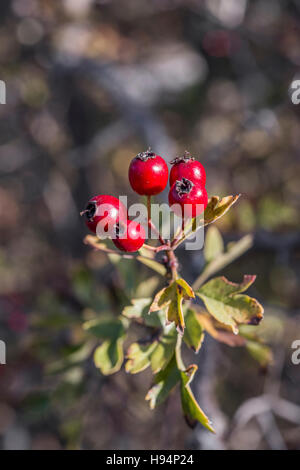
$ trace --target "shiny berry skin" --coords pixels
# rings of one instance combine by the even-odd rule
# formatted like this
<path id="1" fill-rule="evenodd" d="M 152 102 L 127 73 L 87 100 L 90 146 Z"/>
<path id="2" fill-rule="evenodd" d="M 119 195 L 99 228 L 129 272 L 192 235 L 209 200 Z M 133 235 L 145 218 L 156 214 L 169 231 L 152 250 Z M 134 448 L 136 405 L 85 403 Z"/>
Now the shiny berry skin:
<path id="1" fill-rule="evenodd" d="M 206 174 L 205 170 L 203 166 L 200 162 L 196 160 L 186 151 L 183 156 L 175 158 L 172 162 L 171 160 L 172 167 L 170 173 L 170 177 L 169 179 L 171 187 L 177 180 L 181 180 L 183 177 L 188 179 L 194 183 L 198 183 L 204 186 L 206 182 Z"/>
<path id="2" fill-rule="evenodd" d="M 208 202 L 208 198 L 206 190 L 204 186 L 200 184 L 196 184 L 185 178 L 180 179 L 182 180 L 177 180 L 172 186 L 169 193 L 169 204 L 176 215 L 186 218 L 191 218 L 195 217 L 199 215 L 204 211 L 206 207 Z M 173 205 L 177 205 L 173 207 Z"/>
<path id="3" fill-rule="evenodd" d="M 149 149 L 145 152 L 140 153 L 131 161 L 128 174 L 130 183 L 133 190 L 140 195 L 145 195 L 150 196 L 158 194 L 164 190 L 168 181 L 168 168 L 166 163 L 162 157 L 156 154 Z"/>
<path id="4" fill-rule="evenodd" d="M 116 235 L 112 240 L 116 247 L 122 251 L 129 252 L 135 252 L 139 250 L 143 245 L 145 241 L 146 236 L 145 231 L 142 225 L 134 221 L 129 220 L 124 224 L 120 224 L 117 226 Z M 125 231 L 125 239 L 123 234 Z"/>
<path id="5" fill-rule="evenodd" d="M 113 230 L 115 224 L 121 221 L 126 221 L 128 216 L 126 208 L 124 204 L 120 202 L 118 198 L 108 195 L 99 195 L 90 199 L 87 204 L 85 210 L 81 212 L 81 215 L 84 215 L 85 222 L 88 227 L 92 232 L 96 233 L 97 225 L 100 224 L 101 229 L 108 234 Z"/>

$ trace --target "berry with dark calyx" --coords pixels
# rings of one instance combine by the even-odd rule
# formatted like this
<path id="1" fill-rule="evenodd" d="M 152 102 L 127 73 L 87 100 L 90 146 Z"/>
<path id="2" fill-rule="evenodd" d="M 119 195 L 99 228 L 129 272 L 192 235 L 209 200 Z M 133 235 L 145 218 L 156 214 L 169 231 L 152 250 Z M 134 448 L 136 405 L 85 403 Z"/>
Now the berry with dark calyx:
<path id="1" fill-rule="evenodd" d="M 169 192 L 169 204 L 176 215 L 185 218 L 193 218 L 199 215 L 204 211 L 206 207 L 208 202 L 208 198 L 206 190 L 204 185 L 194 183 L 186 178 L 182 178 L 181 180 L 177 180 L 172 186 Z"/>
<path id="2" fill-rule="evenodd" d="M 125 224 L 117 224 L 115 228 L 115 236 L 112 241 L 119 250 L 127 252 L 135 252 L 139 250 L 143 245 L 146 238 L 145 231 L 142 225 L 134 221 L 127 220 Z"/>
<path id="3" fill-rule="evenodd" d="M 156 154 L 149 149 L 147 151 L 139 153 L 130 163 L 129 172 L 129 180 L 133 190 L 140 195 L 152 196 L 158 194 L 164 190 L 168 181 L 168 168 L 166 163 L 162 157 Z"/>
<path id="4" fill-rule="evenodd" d="M 97 195 L 89 200 L 84 211 L 79 214 L 85 217 L 85 222 L 88 227 L 92 232 L 96 233 L 98 224 L 100 224 L 100 228 L 109 235 L 112 232 L 114 225 L 120 221 L 126 222 L 128 216 L 126 207 L 119 199 L 113 196 L 107 195 Z"/>
<path id="5" fill-rule="evenodd" d="M 186 178 L 196 184 L 197 183 L 201 184 L 204 186 L 206 182 L 206 173 L 204 168 L 202 164 L 189 154 L 189 152 L 185 151 L 184 155 L 176 158 L 170 162 L 172 165 L 169 181 L 171 187 L 177 180 L 181 180 L 182 178 Z"/>

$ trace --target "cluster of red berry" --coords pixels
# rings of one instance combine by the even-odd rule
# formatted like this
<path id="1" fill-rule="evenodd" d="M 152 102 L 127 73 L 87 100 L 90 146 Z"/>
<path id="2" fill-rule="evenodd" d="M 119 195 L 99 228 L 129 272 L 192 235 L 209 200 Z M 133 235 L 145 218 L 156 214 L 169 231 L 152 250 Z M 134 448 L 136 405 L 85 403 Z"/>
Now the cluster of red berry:
<path id="1" fill-rule="evenodd" d="M 81 214 L 85 216 L 86 224 L 94 234 L 99 226 L 111 236 L 116 247 L 122 251 L 131 252 L 139 250 L 145 242 L 145 231 L 142 225 L 134 221 L 129 220 L 127 210 L 123 203 L 113 196 L 105 195 L 98 195 L 89 200 L 85 209 Z M 203 165 L 186 152 L 182 157 L 178 157 L 171 162 L 172 166 L 169 181 L 170 185 L 169 198 L 169 204 L 174 212 L 179 216 L 186 218 L 196 217 L 202 213 L 207 205 L 208 199 L 205 187 L 206 175 Z M 132 189 L 137 193 L 148 197 L 159 194 L 166 188 L 168 181 L 168 168 L 164 159 L 150 150 L 138 154 L 131 162 L 129 169 L 129 179 Z M 113 233 L 109 233 L 108 227 L 113 227 Z M 105 204 L 105 210 L 99 210 Z"/>

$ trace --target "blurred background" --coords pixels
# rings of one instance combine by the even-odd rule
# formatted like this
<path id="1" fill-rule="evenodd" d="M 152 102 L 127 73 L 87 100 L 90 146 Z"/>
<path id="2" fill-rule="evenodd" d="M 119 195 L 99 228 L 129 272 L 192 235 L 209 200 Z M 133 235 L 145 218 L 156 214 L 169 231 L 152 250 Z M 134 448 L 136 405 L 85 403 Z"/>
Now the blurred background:
<path id="1" fill-rule="evenodd" d="M 289 93 L 291 82 L 298 77 L 300 64 L 300 1 L 294 0 L 126 0 L 13 0 L 0 3 L 0 79 L 6 83 L 6 104 L 0 104 L 0 281 L 0 337 L 7 345 L 7 365 L 0 365 L 0 447 L 4 449 L 271 449 L 300 448 L 300 366 L 291 362 L 293 340 L 300 339 L 299 285 L 300 105 L 292 104 Z M 200 370 L 192 386 L 200 404 L 213 420 L 219 433 L 215 437 L 199 428 L 191 430 L 182 418 L 178 393 L 152 412 L 144 398 L 152 381 L 149 371 L 131 377 L 123 371 L 106 378 L 96 369 L 81 326 L 84 319 L 107 312 L 120 314 L 127 288 L 152 273 L 131 263 L 114 267 L 103 254 L 94 252 L 81 241 L 88 231 L 78 213 L 92 195 L 103 193 L 128 195 L 129 203 L 137 201 L 126 177 L 130 159 L 150 146 L 168 161 L 187 149 L 206 166 L 208 195 L 244 194 L 242 198 L 217 225 L 227 243 L 253 232 L 254 247 L 222 273 L 237 282 L 245 272 L 258 274 L 253 293 L 265 307 L 265 320 L 261 327 L 273 349 L 274 363 L 268 370 L 259 366 L 242 348 L 231 348 L 207 339 L 196 358 Z M 180 252 L 178 256 L 190 257 L 183 267 L 188 280 L 192 280 L 203 267 L 203 252 Z"/>

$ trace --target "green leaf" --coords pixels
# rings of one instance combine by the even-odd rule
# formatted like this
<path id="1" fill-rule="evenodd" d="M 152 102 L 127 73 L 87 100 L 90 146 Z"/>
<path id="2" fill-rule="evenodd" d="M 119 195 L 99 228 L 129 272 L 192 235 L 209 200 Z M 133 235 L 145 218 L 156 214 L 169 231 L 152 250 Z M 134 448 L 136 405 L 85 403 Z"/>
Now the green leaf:
<path id="1" fill-rule="evenodd" d="M 127 351 L 125 368 L 126 372 L 133 374 L 139 373 L 147 368 L 150 364 L 151 353 L 153 352 L 157 344 L 156 341 L 150 344 L 146 344 L 132 343 Z"/>
<path id="2" fill-rule="evenodd" d="M 243 323 L 256 325 L 263 319 L 263 307 L 257 300 L 241 293 L 247 289 L 254 281 L 257 276 L 249 275 L 245 275 L 243 282 L 239 284 L 230 282 L 224 277 L 218 277 L 211 280 L 205 284 L 197 291 L 197 295 L 202 299 L 209 313 L 215 317 L 219 322 L 231 327 L 234 333 L 238 333 L 238 325 Z"/>
<path id="3" fill-rule="evenodd" d="M 148 312 L 143 313 L 143 320 L 146 326 L 147 326 L 155 328 L 159 328 L 159 329 L 165 326 L 165 313 L 163 310 L 155 312 L 153 312 L 150 316 L 149 314 L 149 310 L 146 311 Z"/>
<path id="4" fill-rule="evenodd" d="M 162 336 L 158 341 L 156 346 L 151 354 L 151 367 L 154 374 L 164 369 L 169 362 L 175 350 L 177 338 L 176 328 L 172 327 L 169 332 L 165 332 Z"/>
<path id="5" fill-rule="evenodd" d="M 123 361 L 123 345 L 125 334 L 125 329 L 122 322 L 119 318 L 105 317 L 103 318 L 98 318 L 85 322 L 83 326 L 84 329 L 98 338 L 106 340 L 101 345 L 97 347 L 94 353 L 94 362 L 96 367 L 99 368 L 104 375 L 109 375 L 117 371 L 121 368 Z"/>
<path id="6" fill-rule="evenodd" d="M 191 364 L 186 370 L 182 371 L 180 371 L 181 373 L 181 378 L 182 382 L 185 387 L 191 383 L 198 368 L 199 367 L 195 364 Z"/>
<path id="7" fill-rule="evenodd" d="M 116 268 L 121 278 L 122 283 L 120 286 L 120 290 L 125 290 L 130 297 L 134 293 L 136 286 L 137 272 L 137 268 L 136 270 L 137 265 L 133 259 L 123 259 L 120 255 L 116 254 L 108 254 L 109 259 Z"/>
<path id="8" fill-rule="evenodd" d="M 204 333 L 201 325 L 198 320 L 196 312 L 192 309 L 188 309 L 185 315 L 185 321 L 186 327 L 184 333 L 183 339 L 186 344 L 197 353 L 200 348 L 204 338 Z"/>
<path id="9" fill-rule="evenodd" d="M 96 367 L 99 368 L 103 375 L 109 375 L 119 371 L 122 365 L 123 361 L 123 338 L 121 337 L 113 341 L 108 340 L 104 341 L 99 347 L 97 347 L 94 353 L 94 362 Z"/>
<path id="10" fill-rule="evenodd" d="M 119 338 L 125 334 L 125 330 L 124 326 L 122 322 L 119 318 L 106 317 L 104 318 L 96 318 L 88 321 L 83 324 L 83 329 L 94 335 L 96 337 L 102 339 L 108 339 L 113 340 Z"/>
<path id="11" fill-rule="evenodd" d="M 195 295 L 191 287 L 182 279 L 178 279 L 170 284 L 169 286 L 164 288 L 156 294 L 154 300 L 149 309 L 149 313 L 163 309 L 166 311 L 166 318 L 167 324 L 174 322 L 179 333 L 183 334 L 185 326 L 183 313 L 182 308 L 183 297 L 194 297 Z"/>
<path id="12" fill-rule="evenodd" d="M 142 257 L 143 256 L 138 256 L 134 259 L 136 259 L 140 262 L 148 267 L 158 273 L 162 276 L 165 276 L 167 273 L 167 271 L 165 267 L 160 263 L 150 258 Z"/>
<path id="13" fill-rule="evenodd" d="M 271 349 L 266 345 L 253 341 L 247 341 L 246 346 L 246 348 L 250 354 L 262 367 L 266 367 L 272 363 L 273 361 L 273 355 Z"/>
<path id="14" fill-rule="evenodd" d="M 63 312 L 49 312 L 45 316 L 41 316 L 37 314 L 33 314 L 31 318 L 31 322 L 35 327 L 39 328 L 56 329 L 60 330 L 64 328 L 69 327 L 73 325 L 76 325 L 77 321 L 73 316 Z"/>
<path id="15" fill-rule="evenodd" d="M 47 364 L 45 369 L 47 374 L 57 374 L 62 373 L 70 369 L 71 369 L 80 364 L 88 358 L 92 352 L 95 343 L 86 341 L 80 345 L 76 346 L 73 351 L 68 352 L 70 353 L 61 354 L 62 358 L 48 364 Z"/>
<path id="16" fill-rule="evenodd" d="M 232 262 L 244 253 L 249 249 L 250 249 L 253 243 L 253 238 L 251 235 L 247 235 L 238 241 L 239 242 L 232 243 L 228 246 L 228 250 L 220 255 L 209 263 L 206 266 L 202 272 L 198 277 L 193 284 L 193 289 L 196 290 L 210 277 L 214 274 L 222 269 Z"/>
<path id="17" fill-rule="evenodd" d="M 180 373 L 177 367 L 175 356 L 174 354 L 173 357 L 169 362 L 166 368 L 157 374 L 154 378 L 154 383 L 148 392 L 145 398 L 149 403 L 151 409 L 153 409 L 164 401 L 180 380 Z"/>
<path id="18" fill-rule="evenodd" d="M 177 336 L 175 328 L 171 328 L 169 331 L 164 333 L 159 339 L 155 340 L 151 343 L 147 344 L 133 343 L 129 348 L 126 355 L 127 361 L 125 365 L 125 370 L 130 373 L 134 374 L 144 370 L 151 365 L 153 373 L 157 373 L 166 367 L 175 351 Z"/>
<path id="19" fill-rule="evenodd" d="M 220 232 L 216 226 L 212 226 L 208 228 L 206 235 L 204 247 L 204 256 L 207 263 L 208 263 L 215 259 L 221 254 L 224 252 L 224 245 L 221 233 Z"/>
<path id="20" fill-rule="evenodd" d="M 152 296 L 154 291 L 158 286 L 161 279 L 157 276 L 155 275 L 149 278 L 148 278 L 140 283 L 137 288 L 135 293 L 135 297 L 138 298 L 144 298 Z"/>
<path id="21" fill-rule="evenodd" d="M 131 300 L 132 304 L 131 306 L 127 306 L 123 309 L 122 314 L 128 318 L 141 318 L 146 307 L 149 307 L 150 304 L 152 299 L 150 298 L 141 298 L 139 299 L 133 299 Z M 147 312 L 149 309 L 147 308 Z"/>
<path id="22" fill-rule="evenodd" d="M 181 383 L 181 400 L 183 412 L 186 419 L 188 423 L 193 428 L 198 420 L 206 429 L 212 432 L 215 432 L 210 421 L 198 404 L 190 387 L 190 383 L 192 380 L 197 369 L 197 365 L 192 365 L 185 371 L 180 371 Z"/>
<path id="23" fill-rule="evenodd" d="M 131 299 L 132 305 L 127 306 L 123 309 L 122 313 L 126 318 L 133 319 L 133 318 L 142 320 L 146 326 L 157 328 L 162 328 L 164 320 L 163 319 L 163 312 L 156 312 L 149 316 L 149 306 L 151 302 L 152 298 L 144 298 L 142 299 Z"/>

